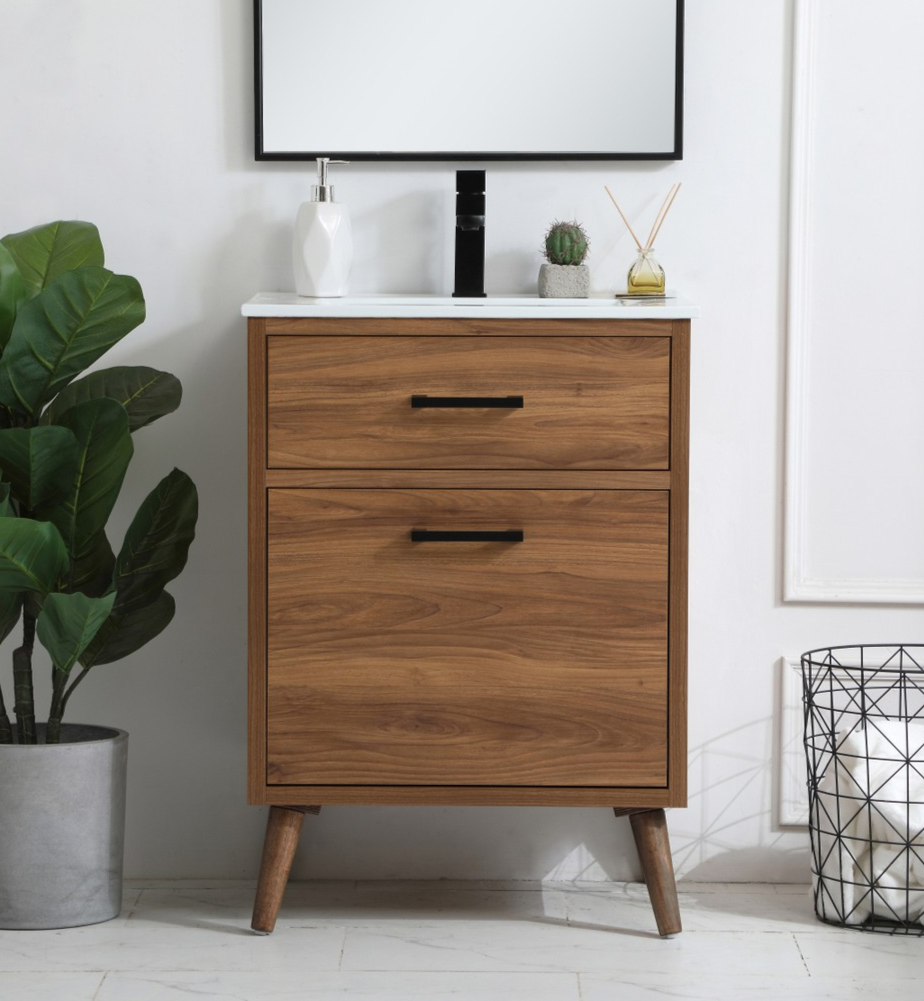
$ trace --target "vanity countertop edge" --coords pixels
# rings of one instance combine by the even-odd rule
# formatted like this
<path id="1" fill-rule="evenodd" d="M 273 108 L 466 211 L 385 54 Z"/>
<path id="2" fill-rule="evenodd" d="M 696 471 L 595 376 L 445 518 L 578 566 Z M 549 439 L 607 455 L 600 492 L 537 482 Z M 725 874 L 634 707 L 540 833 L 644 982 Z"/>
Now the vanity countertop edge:
<path id="1" fill-rule="evenodd" d="M 553 299 L 527 295 L 491 296 L 481 299 L 458 299 L 447 296 L 375 295 L 321 299 L 299 297 L 293 292 L 265 292 L 256 294 L 241 307 L 243 317 L 278 317 L 357 318 L 362 317 L 417 318 L 546 318 L 636 320 L 644 319 L 681 320 L 696 318 L 700 315 L 700 307 L 680 297 L 645 302 L 618 299 L 610 295 L 597 295 L 582 299 Z"/>

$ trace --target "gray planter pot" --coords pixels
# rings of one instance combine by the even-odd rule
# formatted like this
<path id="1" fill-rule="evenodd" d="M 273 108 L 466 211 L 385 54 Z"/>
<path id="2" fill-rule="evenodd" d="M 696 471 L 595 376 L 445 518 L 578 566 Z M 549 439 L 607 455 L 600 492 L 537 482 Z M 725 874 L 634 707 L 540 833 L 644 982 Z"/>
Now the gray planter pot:
<path id="1" fill-rule="evenodd" d="M 539 297 L 587 298 L 589 294 L 589 268 L 585 265 L 560 265 L 545 263 L 540 268 L 538 283 Z"/>
<path id="2" fill-rule="evenodd" d="M 63 723 L 60 745 L 0 745 L 0 929 L 42 929 L 71 927 L 110 920 L 120 914 L 128 733 L 119 729 Z M 44 741 L 44 725 L 39 725 L 39 740 Z"/>

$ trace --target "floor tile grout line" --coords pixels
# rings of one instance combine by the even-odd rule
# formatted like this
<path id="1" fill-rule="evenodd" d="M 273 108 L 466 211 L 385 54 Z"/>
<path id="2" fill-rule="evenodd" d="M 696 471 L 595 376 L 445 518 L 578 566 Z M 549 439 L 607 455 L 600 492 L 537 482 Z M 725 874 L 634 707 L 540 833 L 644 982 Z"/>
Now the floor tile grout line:
<path id="1" fill-rule="evenodd" d="M 98 999 L 109 973 L 109 971 L 104 971 L 101 978 L 93 997 L 92 1001 L 98 1001 Z"/>
<path id="2" fill-rule="evenodd" d="M 135 913 L 146 890 L 142 888 L 137 893 L 128 909 L 128 913 L 125 918 L 126 922 L 130 921 Z"/>
<path id="3" fill-rule="evenodd" d="M 811 978 L 812 975 L 804 955 L 796 932 L 792 932 L 792 938 L 799 954 L 799 956 L 805 970 L 807 977 Z"/>
<path id="4" fill-rule="evenodd" d="M 349 928 L 345 927 L 342 929 L 343 933 L 338 961 L 337 971 L 341 973 L 343 972 L 343 963 Z"/>

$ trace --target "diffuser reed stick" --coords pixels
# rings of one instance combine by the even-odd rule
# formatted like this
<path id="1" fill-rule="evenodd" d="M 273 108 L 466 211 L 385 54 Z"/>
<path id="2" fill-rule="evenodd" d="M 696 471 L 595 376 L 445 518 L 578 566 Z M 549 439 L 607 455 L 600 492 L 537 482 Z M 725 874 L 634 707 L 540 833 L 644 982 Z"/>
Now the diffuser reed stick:
<path id="1" fill-rule="evenodd" d="M 613 195 L 608 186 L 604 185 L 606 191 L 620 215 L 637 246 L 640 251 L 642 250 L 642 246 L 632 228 Z"/>
<path id="2" fill-rule="evenodd" d="M 667 216 L 680 189 L 682 183 L 678 183 L 674 190 L 659 222 L 649 239 L 648 248 L 651 249 Z"/>
<path id="3" fill-rule="evenodd" d="M 673 183 L 656 216 L 651 228 L 646 245 L 646 249 L 652 249 L 654 237 L 666 212 L 670 201 L 675 192 L 677 185 Z"/>
<path id="4" fill-rule="evenodd" d="M 608 186 L 604 185 L 606 191 L 636 244 L 640 252 L 649 251 L 653 248 L 654 243 L 680 189 L 682 182 L 672 185 L 654 221 L 647 241 L 644 248 L 639 240 Z"/>

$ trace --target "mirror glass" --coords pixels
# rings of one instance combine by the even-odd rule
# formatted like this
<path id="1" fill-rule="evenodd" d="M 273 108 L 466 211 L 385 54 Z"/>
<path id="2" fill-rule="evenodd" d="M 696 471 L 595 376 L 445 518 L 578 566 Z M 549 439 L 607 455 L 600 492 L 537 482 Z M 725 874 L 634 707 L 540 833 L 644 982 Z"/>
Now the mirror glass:
<path id="1" fill-rule="evenodd" d="M 681 155 L 682 56 L 683 0 L 344 0 L 256 0 L 256 159 L 298 160 L 326 156 L 357 160 L 574 159 L 679 159 Z"/>

